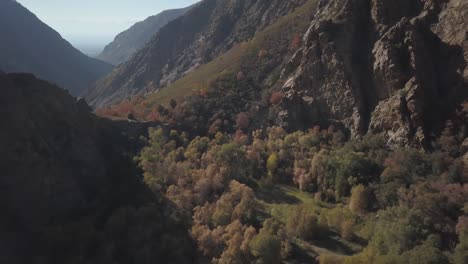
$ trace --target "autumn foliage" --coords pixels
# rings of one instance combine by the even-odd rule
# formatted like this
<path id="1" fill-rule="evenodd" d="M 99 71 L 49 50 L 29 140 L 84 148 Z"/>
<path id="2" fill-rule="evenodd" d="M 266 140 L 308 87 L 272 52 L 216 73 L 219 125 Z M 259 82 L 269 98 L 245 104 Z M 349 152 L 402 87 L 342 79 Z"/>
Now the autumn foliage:
<path id="1" fill-rule="evenodd" d="M 334 126 L 324 128 L 316 126 L 309 130 L 289 133 L 278 126 L 249 132 L 249 115 L 244 112 L 236 113 L 235 131 L 231 134 L 221 132 L 226 123 L 220 113 L 211 124 L 213 131 L 207 137 L 193 136 L 175 130 L 151 129 L 147 145 L 137 159 L 144 172 L 144 183 L 155 192 L 160 192 L 177 206 L 181 218 L 190 224 L 190 231 L 200 255 L 214 263 L 277 263 L 294 257 L 294 243 L 316 243 L 335 234 L 348 243 L 366 241 L 367 245 L 362 251 L 341 260 L 347 263 L 366 263 L 390 257 L 404 263 L 409 259 L 424 257 L 429 251 L 432 258 L 443 264 L 450 253 L 457 260 L 463 261 L 466 247 L 468 190 L 463 175 L 460 138 L 455 136 L 448 141 L 449 132 L 440 137 L 456 147 L 438 147 L 432 154 L 409 148 L 389 149 L 384 138 L 380 136 L 367 136 L 359 140 L 346 141 L 344 133 Z M 309 197 L 314 202 L 290 201 L 274 191 L 279 188 L 296 189 L 299 197 Z M 173 116 L 173 111 L 166 112 L 165 106 L 160 112 Z M 433 243 L 437 237 L 445 243 Z M 276 203 L 274 199 L 286 199 Z M 458 245 L 450 248 L 444 245 Z M 395 246 L 399 251 L 392 251 Z"/>
<path id="2" fill-rule="evenodd" d="M 280 92 L 273 92 L 270 97 L 270 101 L 269 99 L 270 104 L 275 105 L 279 104 L 283 98 L 283 94 Z"/>

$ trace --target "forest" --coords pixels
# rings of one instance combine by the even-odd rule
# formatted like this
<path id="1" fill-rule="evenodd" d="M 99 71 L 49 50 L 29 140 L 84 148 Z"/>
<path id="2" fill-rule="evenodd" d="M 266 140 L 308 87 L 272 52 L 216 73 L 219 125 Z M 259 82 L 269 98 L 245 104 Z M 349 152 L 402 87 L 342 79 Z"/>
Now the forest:
<path id="1" fill-rule="evenodd" d="M 242 129 L 247 123 L 242 113 L 237 119 L 238 130 L 232 134 L 217 132 L 213 135 L 192 137 L 186 133 L 175 130 L 151 129 L 147 144 L 136 159 L 144 172 L 144 181 L 152 191 L 163 194 L 179 208 L 181 221 L 185 223 L 197 245 L 198 253 L 204 261 L 216 263 L 289 263 L 288 260 L 306 260 L 314 256 L 314 252 L 320 252 L 319 263 L 466 263 L 468 254 L 468 180 L 461 155 L 468 147 L 459 133 L 450 122 L 429 151 L 412 148 L 389 148 L 384 138 L 378 135 L 369 135 L 359 139 L 347 140 L 343 132 L 332 126 L 325 129 L 317 126 L 309 130 L 290 133 L 279 127 L 271 127 L 246 133 Z"/>

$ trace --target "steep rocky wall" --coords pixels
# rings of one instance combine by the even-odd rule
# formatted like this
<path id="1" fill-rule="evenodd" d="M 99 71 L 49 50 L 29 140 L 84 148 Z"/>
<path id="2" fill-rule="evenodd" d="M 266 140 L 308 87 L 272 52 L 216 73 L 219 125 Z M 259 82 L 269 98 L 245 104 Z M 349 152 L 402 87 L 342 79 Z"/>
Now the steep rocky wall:
<path id="1" fill-rule="evenodd" d="M 390 143 L 394 145 L 413 145 L 424 146 L 433 132 L 437 133 L 443 126 L 445 121 L 459 104 L 467 98 L 466 57 L 466 12 L 468 5 L 466 1 L 403 0 L 398 2 L 387 0 L 321 0 L 317 13 L 304 37 L 304 45 L 295 55 L 283 72 L 283 77 L 287 80 L 283 88 L 284 98 L 279 123 L 290 128 L 301 128 L 313 124 L 321 124 L 340 123 L 347 127 L 353 136 L 359 136 L 369 131 L 373 133 L 383 132 L 387 134 Z"/>

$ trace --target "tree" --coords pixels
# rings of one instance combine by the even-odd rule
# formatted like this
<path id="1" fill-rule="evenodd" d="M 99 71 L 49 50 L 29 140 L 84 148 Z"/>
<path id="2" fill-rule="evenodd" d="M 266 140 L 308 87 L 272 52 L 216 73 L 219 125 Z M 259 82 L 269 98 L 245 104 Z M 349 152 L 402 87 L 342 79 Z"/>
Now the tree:
<path id="1" fill-rule="evenodd" d="M 253 238 L 249 245 L 252 255 L 257 258 L 257 263 L 262 264 L 279 264 L 281 261 L 281 241 L 271 234 L 267 232 L 262 230 L 258 235 Z"/>
<path id="2" fill-rule="evenodd" d="M 223 168 L 227 170 L 230 177 L 234 179 L 243 179 L 247 177 L 250 171 L 251 162 L 247 158 L 245 150 L 239 144 L 233 143 L 229 143 L 223 145 L 214 153 L 215 159 L 218 162 L 223 166 Z"/>
<path id="3" fill-rule="evenodd" d="M 278 167 L 278 157 L 277 153 L 272 153 L 269 157 L 267 161 L 267 167 L 268 173 L 269 173 L 273 174 Z"/>
<path id="4" fill-rule="evenodd" d="M 176 100 L 172 99 L 170 101 L 170 105 L 172 109 L 175 109 L 177 105 L 177 104 Z"/>
<path id="5" fill-rule="evenodd" d="M 247 112 L 242 112 L 238 114 L 236 120 L 236 128 L 239 129 L 247 129 L 250 123 L 250 118 Z"/>
<path id="6" fill-rule="evenodd" d="M 353 151 L 349 151 L 345 149 L 340 153 L 336 153 L 335 157 L 330 168 L 333 170 L 328 173 L 332 175 L 335 171 L 335 187 L 337 198 L 343 197 L 349 195 L 350 189 L 354 186 L 361 184 L 367 184 L 376 180 L 377 172 L 378 171 L 377 166 L 368 159 L 367 159 L 363 153 L 357 153 Z"/>
<path id="7" fill-rule="evenodd" d="M 278 155 L 277 153 L 272 153 L 267 160 L 267 166 L 266 164 L 268 175 L 268 177 L 272 180 L 273 180 L 275 173 L 278 168 L 279 164 Z"/>
<path id="8" fill-rule="evenodd" d="M 353 188 L 350 203 L 350 210 L 353 212 L 362 214 L 365 213 L 368 207 L 369 201 L 369 195 L 368 191 L 364 185 L 359 185 Z"/>
<path id="9" fill-rule="evenodd" d="M 431 236 L 421 245 L 415 247 L 409 251 L 405 252 L 402 256 L 404 262 L 414 264 L 448 264 L 449 262 L 448 258 L 444 254 L 438 247 L 438 239 L 433 236 Z"/>
<path id="10" fill-rule="evenodd" d="M 298 34 L 295 34 L 291 41 L 289 48 L 292 51 L 297 50 L 300 46 L 302 42 L 302 38 L 301 34 L 297 33 Z"/>
<path id="11" fill-rule="evenodd" d="M 167 114 L 167 110 L 161 105 L 158 105 L 157 108 L 158 113 L 162 115 L 166 115 Z"/>
<path id="12" fill-rule="evenodd" d="M 464 232 L 460 233 L 459 240 L 459 242 L 455 249 L 454 253 L 453 258 L 455 264 L 464 264 L 468 263 L 468 230 Z"/>
<path id="13" fill-rule="evenodd" d="M 283 94 L 280 92 L 273 92 L 271 95 L 270 100 L 270 104 L 273 105 L 278 105 L 281 101 L 283 98 Z"/>
<path id="14" fill-rule="evenodd" d="M 304 240 L 311 240 L 320 237 L 322 231 L 318 223 L 318 219 L 314 214 L 307 212 L 305 208 L 301 207 L 291 214 L 289 216 L 286 223 L 286 227 L 290 235 L 294 237 L 298 237 Z"/>
<path id="15" fill-rule="evenodd" d="M 336 230 L 340 235 L 342 237 L 349 240 L 353 238 L 354 234 L 354 228 L 356 224 L 357 220 L 357 216 L 353 213 L 347 208 L 343 207 L 336 207 L 330 210 L 322 210 L 321 217 L 321 223 L 323 223 L 323 219 L 324 217 L 329 228 Z"/>

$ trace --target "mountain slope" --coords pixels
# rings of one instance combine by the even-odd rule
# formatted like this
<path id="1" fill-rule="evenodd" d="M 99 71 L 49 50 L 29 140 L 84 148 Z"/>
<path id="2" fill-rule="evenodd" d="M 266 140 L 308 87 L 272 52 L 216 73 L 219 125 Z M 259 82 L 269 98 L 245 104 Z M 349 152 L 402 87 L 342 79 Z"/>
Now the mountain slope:
<path id="1" fill-rule="evenodd" d="M 325 127 L 332 125 L 346 130 L 348 136 L 359 137 L 369 132 L 375 134 L 384 133 L 390 146 L 413 146 L 430 148 L 435 136 L 439 135 L 449 119 L 457 124 L 455 115 L 464 102 L 468 100 L 467 50 L 466 17 L 468 10 L 466 1 L 452 0 L 445 3 L 436 1 L 405 1 L 405 7 L 393 9 L 389 0 L 356 0 L 343 2 L 322 0 L 313 2 L 308 16 L 300 15 L 302 7 L 276 23 L 258 32 L 252 40 L 242 43 L 158 92 L 102 111 L 107 115 L 119 115 L 128 110 L 141 118 L 182 124 L 203 134 L 218 130 L 235 132 L 238 113 L 245 113 L 249 118 L 249 131 L 267 126 L 279 125 L 291 131 L 310 128 L 318 125 Z M 174 110 L 169 103 L 172 98 L 179 102 Z M 297 46 L 287 52 L 292 41 Z M 282 36 L 292 38 L 291 42 L 282 40 Z M 299 20 L 309 24 L 300 26 Z M 300 34 L 297 38 L 291 33 Z"/>
<path id="2" fill-rule="evenodd" d="M 2 0 L 0 3 L 0 36 L 3 36 L 0 42 L 0 70 L 8 72 L 29 72 L 34 74 L 41 78 L 54 82 L 67 89 L 74 95 L 78 95 L 95 80 L 109 72 L 112 67 L 106 63 L 88 57 L 76 49 L 65 40 L 55 31 L 42 22 L 32 13 L 15 1 L 9 0 Z"/>
<path id="3" fill-rule="evenodd" d="M 114 65 L 118 65 L 128 60 L 136 51 L 145 46 L 160 29 L 171 21 L 185 14 L 191 7 L 191 6 L 185 8 L 169 10 L 166 10 L 154 16 L 149 17 L 143 21 L 137 23 L 125 31 L 117 35 L 113 41 L 105 47 L 102 53 L 96 58 Z"/>
<path id="4" fill-rule="evenodd" d="M 185 15 L 163 27 L 147 46 L 136 53 L 131 60 L 121 65 L 110 74 L 97 82 L 86 94 L 87 100 L 94 106 L 100 106 L 114 104 L 134 95 L 156 90 L 169 84 L 215 58 L 235 45 L 254 36 L 255 32 L 265 27 L 304 3 L 304 0 L 283 1 L 277 0 L 256 0 L 252 1 L 234 0 L 204 0 L 192 9 Z"/>
<path id="5" fill-rule="evenodd" d="M 137 123 L 118 124 L 97 118 L 83 100 L 77 100 L 61 89 L 29 74 L 5 74 L 0 72 L 0 110 L 2 114 L 0 137 L 0 189 L 0 204 L 3 209 L 0 225 L 0 263 L 149 263 L 142 260 L 158 259 L 168 263 L 190 263 L 191 245 L 184 226 L 164 214 L 171 214 L 171 205 L 160 196 L 151 193 L 142 182 L 139 172 L 130 157 L 133 143 L 125 135 L 130 135 Z M 150 252 L 142 253 L 143 247 Z M 134 229 L 128 234 L 126 229 Z"/>

